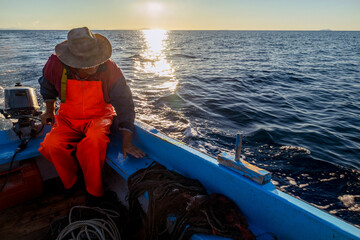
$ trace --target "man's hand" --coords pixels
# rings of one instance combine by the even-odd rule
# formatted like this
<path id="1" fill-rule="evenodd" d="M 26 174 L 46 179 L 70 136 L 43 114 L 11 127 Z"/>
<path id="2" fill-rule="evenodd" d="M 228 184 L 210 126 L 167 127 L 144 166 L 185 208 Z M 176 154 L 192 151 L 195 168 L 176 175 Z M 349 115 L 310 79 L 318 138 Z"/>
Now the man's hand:
<path id="1" fill-rule="evenodd" d="M 46 109 L 45 113 L 44 113 L 40 116 L 42 124 L 46 125 L 53 124 L 54 124 L 55 116 L 55 100 L 50 100 L 46 101 Z"/>
<path id="2" fill-rule="evenodd" d="M 123 137 L 123 144 L 122 148 L 123 154 L 123 158 L 127 158 L 127 154 L 131 154 L 133 156 L 137 158 L 141 158 L 145 156 L 145 154 L 143 151 L 132 144 L 132 133 L 128 131 L 124 130 L 122 131 Z"/>
<path id="3" fill-rule="evenodd" d="M 127 145 L 123 144 L 123 157 L 126 158 L 127 156 L 127 154 L 131 154 L 133 156 L 137 158 L 141 158 L 145 156 L 144 152 L 142 150 L 131 144 L 132 145 Z"/>
<path id="4" fill-rule="evenodd" d="M 47 112 L 47 111 L 44 113 L 40 115 L 42 116 L 40 116 L 42 124 L 47 125 L 54 124 L 55 117 L 55 113 L 53 112 Z"/>

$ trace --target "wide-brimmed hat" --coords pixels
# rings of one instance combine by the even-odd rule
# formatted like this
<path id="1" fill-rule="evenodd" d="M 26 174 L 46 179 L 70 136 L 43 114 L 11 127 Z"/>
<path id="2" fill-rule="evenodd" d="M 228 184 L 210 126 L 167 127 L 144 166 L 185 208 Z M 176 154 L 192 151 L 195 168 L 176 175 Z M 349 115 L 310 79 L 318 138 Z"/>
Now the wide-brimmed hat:
<path id="1" fill-rule="evenodd" d="M 65 64 L 69 66 L 74 68 L 83 69 L 90 68 L 103 63 L 108 60 L 111 56 L 112 52 L 112 48 L 111 44 L 107 38 L 100 34 L 94 34 L 86 27 L 72 29 L 68 33 L 67 40 L 55 46 L 55 52 L 59 59 Z"/>

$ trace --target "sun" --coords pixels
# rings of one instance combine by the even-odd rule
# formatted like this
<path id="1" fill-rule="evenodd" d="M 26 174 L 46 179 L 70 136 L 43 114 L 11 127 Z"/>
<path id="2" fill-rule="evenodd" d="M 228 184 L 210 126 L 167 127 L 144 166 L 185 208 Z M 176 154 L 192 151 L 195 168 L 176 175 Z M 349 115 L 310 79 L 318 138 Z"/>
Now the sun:
<path id="1" fill-rule="evenodd" d="M 165 7 L 163 3 L 157 2 L 148 2 L 144 4 L 144 9 L 147 14 L 151 16 L 158 16 L 162 13 L 164 12 Z"/>
<path id="2" fill-rule="evenodd" d="M 142 29 L 160 29 L 165 28 L 161 26 L 163 26 L 167 24 L 168 23 L 164 20 L 167 19 L 170 15 L 170 10 L 169 12 L 170 7 L 168 3 L 163 2 L 159 0 L 147 1 L 143 0 L 136 3 L 133 3 L 133 7 L 136 12 L 137 16 L 135 21 L 137 22 L 137 28 Z"/>

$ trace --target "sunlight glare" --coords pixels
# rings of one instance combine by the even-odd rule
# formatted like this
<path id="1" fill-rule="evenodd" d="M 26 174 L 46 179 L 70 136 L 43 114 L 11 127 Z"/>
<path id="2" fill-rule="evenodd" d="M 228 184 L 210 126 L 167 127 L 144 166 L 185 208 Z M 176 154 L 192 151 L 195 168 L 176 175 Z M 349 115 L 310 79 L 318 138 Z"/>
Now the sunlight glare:
<path id="1" fill-rule="evenodd" d="M 174 70 L 166 58 L 165 52 L 166 48 L 166 42 L 168 35 L 168 30 L 143 30 L 144 41 L 145 43 L 143 51 L 141 55 L 142 61 L 135 61 L 135 68 L 140 72 L 152 75 L 154 78 L 158 77 L 162 77 L 167 79 L 167 81 L 163 83 L 153 87 L 161 89 L 167 89 L 172 92 L 174 92 L 178 84 L 174 74 Z"/>

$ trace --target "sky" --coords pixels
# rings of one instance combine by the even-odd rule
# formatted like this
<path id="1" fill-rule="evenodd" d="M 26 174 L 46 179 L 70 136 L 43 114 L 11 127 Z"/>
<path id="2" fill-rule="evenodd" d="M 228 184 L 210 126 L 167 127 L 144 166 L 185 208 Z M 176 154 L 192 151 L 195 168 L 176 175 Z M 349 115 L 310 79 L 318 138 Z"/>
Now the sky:
<path id="1" fill-rule="evenodd" d="M 129 30 L 142 29 L 191 30 L 321 30 L 325 29 L 338 30 L 360 30 L 360 0 L 60 0 L 0 0 L 0 29 L 38 29 L 42 30 L 59 29 L 65 30 L 77 27 L 86 26 L 94 30 L 131 29 Z"/>

